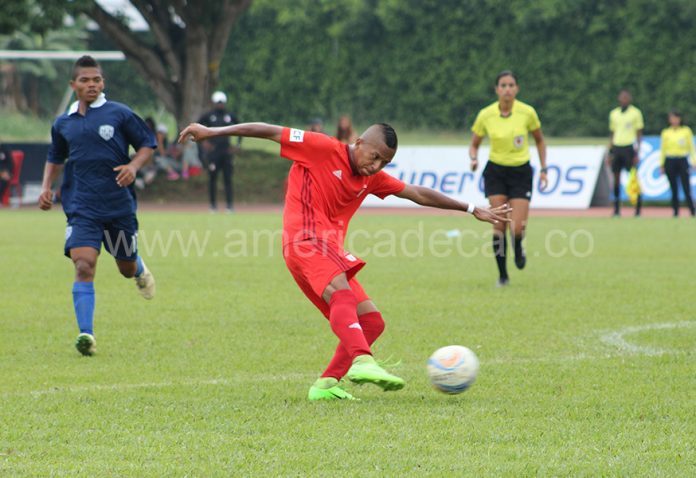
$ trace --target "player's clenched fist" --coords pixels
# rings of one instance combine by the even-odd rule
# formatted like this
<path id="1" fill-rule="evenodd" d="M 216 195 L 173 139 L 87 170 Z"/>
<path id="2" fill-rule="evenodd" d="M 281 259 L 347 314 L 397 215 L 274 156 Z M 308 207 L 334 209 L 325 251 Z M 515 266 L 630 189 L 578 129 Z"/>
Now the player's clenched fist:
<path id="1" fill-rule="evenodd" d="M 39 198 L 39 207 L 43 210 L 47 210 L 51 209 L 53 200 L 53 192 L 50 190 L 43 190 Z"/>

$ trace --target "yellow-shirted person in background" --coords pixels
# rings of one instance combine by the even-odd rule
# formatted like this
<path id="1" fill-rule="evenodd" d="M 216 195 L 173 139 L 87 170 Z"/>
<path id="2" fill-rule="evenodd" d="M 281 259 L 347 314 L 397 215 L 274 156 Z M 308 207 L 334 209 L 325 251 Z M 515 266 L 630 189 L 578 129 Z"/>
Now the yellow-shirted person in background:
<path id="1" fill-rule="evenodd" d="M 644 125 L 643 116 L 640 110 L 632 105 L 632 96 L 628 90 L 624 89 L 619 92 L 618 98 L 619 106 L 611 111 L 609 117 L 609 128 L 611 132 L 609 145 L 610 157 L 610 166 L 613 174 L 614 208 L 614 216 L 620 217 L 620 174 L 622 169 L 629 170 L 638 164 L 638 156 Z M 641 196 L 638 195 L 635 212 L 635 216 L 640 216 L 642 201 Z"/>
<path id="2" fill-rule="evenodd" d="M 526 256 L 522 245 L 529 213 L 529 205 L 532 195 L 534 172 L 529 162 L 530 156 L 528 134 L 532 134 L 535 140 L 541 165 L 540 174 L 540 190 L 545 189 L 547 185 L 546 148 L 539 118 L 534 108 L 516 99 L 519 89 L 516 76 L 510 71 L 506 70 L 497 75 L 495 86 L 498 101 L 482 109 L 478 114 L 472 129 L 473 134 L 469 152 L 472 172 L 478 168 L 478 151 L 484 137 L 488 135 L 490 142 L 489 160 L 483 172 L 485 194 L 492 206 L 499 206 L 509 203 L 512 209 L 510 216 L 510 228 L 515 254 L 515 264 L 519 270 L 526 266 Z M 493 239 L 493 250 L 499 273 L 498 286 L 506 286 L 509 282 L 506 261 L 507 242 L 506 235 L 507 223 L 494 224 Z"/>
<path id="3" fill-rule="evenodd" d="M 688 159 L 690 159 L 693 166 L 696 167 L 696 155 L 692 130 L 687 126 L 682 125 L 682 114 L 673 109 L 668 116 L 669 127 L 664 129 L 661 134 L 661 156 L 660 160 L 661 172 L 667 175 L 671 189 L 673 213 L 674 217 L 678 217 L 679 209 L 679 181 L 681 183 L 688 208 L 692 217 L 696 216 L 696 212 L 692 198 L 689 174 L 689 166 Z"/>

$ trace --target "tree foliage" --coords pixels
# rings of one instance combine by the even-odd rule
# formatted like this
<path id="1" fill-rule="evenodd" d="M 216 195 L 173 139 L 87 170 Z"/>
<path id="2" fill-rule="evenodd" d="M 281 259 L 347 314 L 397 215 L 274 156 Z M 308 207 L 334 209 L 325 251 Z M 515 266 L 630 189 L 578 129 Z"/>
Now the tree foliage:
<path id="1" fill-rule="evenodd" d="M 282 122 L 303 122 L 318 114 L 330 119 L 349 112 L 358 122 L 389 121 L 408 127 L 469 128 L 480 108 L 495 100 L 493 81 L 499 71 L 512 68 L 518 75 L 521 90 L 519 98 L 537 107 L 546 131 L 558 135 L 606 135 L 608 114 L 615 104 L 618 90 L 625 87 L 633 90 L 635 102 L 645 113 L 647 131 L 657 132 L 665 123 L 664 113 L 673 106 L 683 109 L 689 118 L 696 118 L 696 92 L 690 83 L 696 71 L 696 2 L 689 0 L 620 0 L 349 0 L 342 2 L 307 0 L 257 0 L 231 36 L 221 75 L 223 85 L 233 94 L 243 117 Z"/>
<path id="2" fill-rule="evenodd" d="M 84 13 L 96 22 L 104 33 L 122 50 L 133 67 L 146 81 L 167 110 L 173 114 L 180 125 L 196 118 L 206 103 L 208 93 L 218 83 L 219 67 L 232 26 L 248 6 L 252 0 L 179 0 L 171 2 L 160 0 L 131 0 L 131 4 L 138 10 L 150 27 L 149 34 L 145 35 L 132 31 L 120 15 L 110 13 L 94 0 L 76 0 L 71 7 L 72 13 Z"/>

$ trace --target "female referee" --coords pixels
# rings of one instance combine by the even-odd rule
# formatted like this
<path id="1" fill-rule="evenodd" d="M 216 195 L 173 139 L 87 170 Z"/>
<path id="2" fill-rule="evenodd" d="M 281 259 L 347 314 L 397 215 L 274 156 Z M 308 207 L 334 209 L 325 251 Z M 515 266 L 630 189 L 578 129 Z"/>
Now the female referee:
<path id="1" fill-rule="evenodd" d="M 545 189 L 547 184 L 546 148 L 539 118 L 533 107 L 515 99 L 519 90 L 516 76 L 510 71 L 506 70 L 497 75 L 495 87 L 499 100 L 480 110 L 472 128 L 473 135 L 469 151 L 472 172 L 478 168 L 478 151 L 484 137 L 488 135 L 491 142 L 489 160 L 483 172 L 485 194 L 493 208 L 507 203 L 512 207 L 510 227 L 515 253 L 515 264 L 518 269 L 523 269 L 527 261 L 522 245 L 528 216 L 533 184 L 533 170 L 529 163 L 530 155 L 528 143 L 528 133 L 532 133 L 535 140 L 541 165 L 540 176 L 540 190 Z M 494 224 L 493 237 L 493 250 L 499 272 L 498 286 L 506 286 L 509 282 L 506 263 L 507 240 L 506 235 L 506 223 Z"/>
<path id="2" fill-rule="evenodd" d="M 672 205 L 674 218 L 679 216 L 679 197 L 678 190 L 680 181 L 691 216 L 696 216 L 696 210 L 692 199 L 689 178 L 689 167 L 688 158 L 696 168 L 696 152 L 694 146 L 692 130 L 687 126 L 682 125 L 682 114 L 674 110 L 669 113 L 668 119 L 670 126 L 661 132 L 661 172 L 667 175 L 672 193 Z"/>

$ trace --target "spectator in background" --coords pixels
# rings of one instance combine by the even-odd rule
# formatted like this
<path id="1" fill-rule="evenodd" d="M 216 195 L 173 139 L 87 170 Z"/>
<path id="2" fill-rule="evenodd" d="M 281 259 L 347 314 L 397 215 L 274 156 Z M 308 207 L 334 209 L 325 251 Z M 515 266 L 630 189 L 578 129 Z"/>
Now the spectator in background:
<path id="1" fill-rule="evenodd" d="M 209 176 L 209 196 L 211 212 L 215 212 L 217 208 L 216 190 L 218 173 L 222 171 L 227 213 L 233 212 L 233 192 L 232 181 L 234 153 L 227 136 L 218 136 L 206 140 L 202 145 L 203 156 L 208 168 Z M 221 91 L 217 91 L 212 94 L 211 99 L 214 108 L 199 119 L 199 123 L 209 127 L 222 127 L 234 125 L 239 122 L 235 114 L 227 110 L 227 95 Z M 237 147 L 241 146 L 241 138 L 238 138 Z"/>
<path id="2" fill-rule="evenodd" d="M 177 170 L 178 165 L 177 162 L 178 153 L 176 148 L 172 149 L 169 144 L 168 137 L 167 138 L 168 130 L 165 124 L 160 124 L 155 128 L 156 135 L 157 147 L 154 154 L 154 161 L 158 168 L 166 172 L 168 180 L 178 180 L 180 176 Z"/>
<path id="3" fill-rule="evenodd" d="M 614 183 L 613 187 L 614 195 L 614 217 L 620 217 L 620 175 L 622 168 L 628 171 L 638 164 L 638 156 L 644 124 L 641 111 L 632 104 L 632 95 L 628 90 L 624 89 L 619 92 L 618 98 L 619 106 L 611 111 L 609 117 L 609 128 L 611 132 L 609 148 L 611 161 L 610 162 Z M 642 201 L 640 193 L 637 198 L 635 213 L 636 217 L 640 216 Z"/>
<path id="4" fill-rule="evenodd" d="M 191 176 L 196 176 L 200 174 L 201 168 L 201 163 L 200 163 L 198 147 L 194 141 L 190 140 L 180 144 L 174 144 L 178 146 L 182 170 L 181 174 L 183 179 L 186 180 Z"/>
<path id="5" fill-rule="evenodd" d="M 336 138 L 341 142 L 345 144 L 352 144 L 357 140 L 357 135 L 353 129 L 352 122 L 349 116 L 344 115 L 339 118 L 337 129 Z"/>
<path id="6" fill-rule="evenodd" d="M 664 129 L 661 134 L 661 156 L 660 160 L 661 172 L 667 175 L 671 189 L 672 199 L 673 216 L 678 218 L 679 208 L 679 190 L 678 183 L 681 182 L 688 208 L 692 217 L 696 216 L 696 212 L 692 198 L 689 176 L 689 167 L 688 158 L 696 168 L 696 152 L 694 146 L 692 130 L 687 126 L 682 125 L 682 114 L 673 109 L 668 116 L 669 127 Z"/>
<path id="7" fill-rule="evenodd" d="M 9 151 L 0 143 L 0 206 L 2 205 L 1 201 L 6 190 L 12 178 L 13 167 L 14 167 L 11 155 Z"/>

